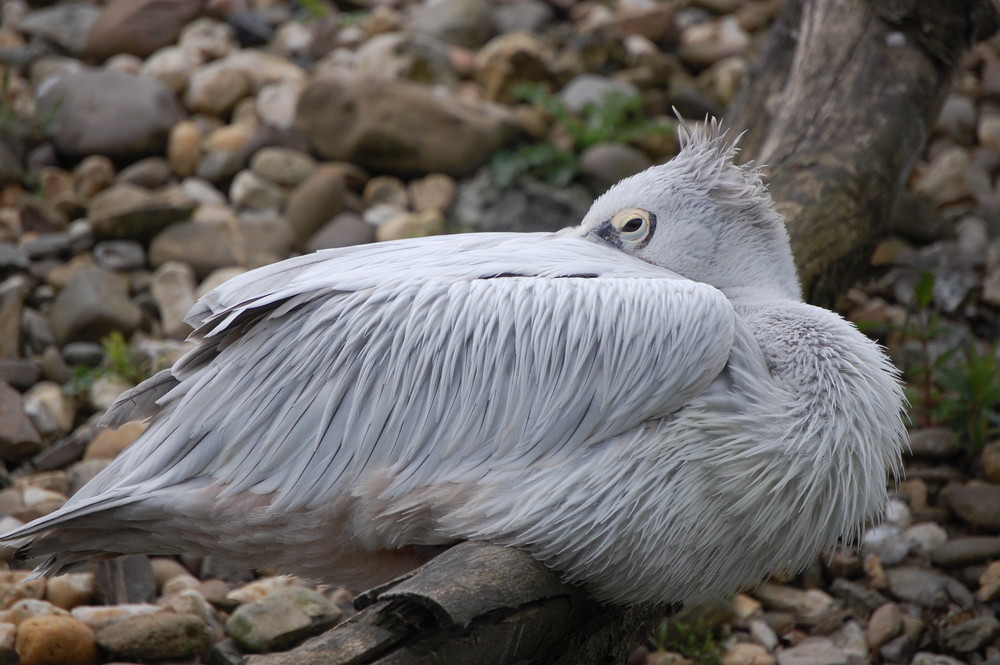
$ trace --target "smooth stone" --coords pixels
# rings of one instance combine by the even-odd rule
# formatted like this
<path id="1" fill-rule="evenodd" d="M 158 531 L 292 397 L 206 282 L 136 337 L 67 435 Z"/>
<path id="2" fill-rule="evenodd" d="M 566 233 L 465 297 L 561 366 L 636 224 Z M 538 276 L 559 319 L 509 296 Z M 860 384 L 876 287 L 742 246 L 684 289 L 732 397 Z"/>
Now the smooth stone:
<path id="1" fill-rule="evenodd" d="M 29 254 L 21 247 L 10 243 L 2 242 L 0 245 L 0 272 L 4 273 L 16 271 L 27 271 L 30 266 Z"/>
<path id="2" fill-rule="evenodd" d="M 607 77 L 589 73 L 585 73 L 575 77 L 559 92 L 558 97 L 569 111 L 576 113 L 580 112 L 586 106 L 603 107 L 607 102 L 608 98 L 613 96 L 626 97 L 631 97 L 639 94 L 637 89 L 633 85 Z"/>
<path id="3" fill-rule="evenodd" d="M 158 613 L 129 618 L 109 625 L 97 631 L 96 637 L 99 645 L 117 659 L 162 660 L 180 660 L 194 656 L 210 645 L 210 636 L 204 622 L 196 616 Z"/>
<path id="4" fill-rule="evenodd" d="M 41 437 L 24 410 L 24 403 L 20 393 L 8 385 L 0 384 L 0 459 L 7 461 L 19 461 L 39 452 L 43 446 Z"/>
<path id="5" fill-rule="evenodd" d="M 953 485 L 945 487 L 940 494 L 944 502 L 953 513 L 963 521 L 976 527 L 995 532 L 1000 530 L 1000 485 L 988 484 L 981 484 Z"/>
<path id="6" fill-rule="evenodd" d="M 226 59 L 212 62 L 194 71 L 190 77 L 184 99 L 186 107 L 191 111 L 217 117 L 227 117 L 240 100 L 252 94 L 253 84 L 249 76 L 242 71 L 232 69 Z"/>
<path id="7" fill-rule="evenodd" d="M 57 151 L 71 159 L 101 154 L 116 160 L 130 161 L 163 151 L 171 128 L 184 117 L 183 111 L 171 92 L 158 83 L 115 71 L 87 70 L 62 76 L 45 89 L 38 101 L 38 113 L 52 115 L 51 139 Z"/>
<path id="8" fill-rule="evenodd" d="M 959 144 L 967 146 L 972 145 L 976 137 L 977 121 L 977 113 L 976 104 L 968 95 L 953 93 L 947 96 L 938 114 L 936 122 L 936 129 L 943 131 Z"/>
<path id="9" fill-rule="evenodd" d="M 0 358 L 5 358 L 17 359 L 21 354 L 21 326 L 25 300 L 31 291 L 31 284 L 24 276 L 13 276 L 0 283 Z"/>
<path id="10" fill-rule="evenodd" d="M 195 174 L 198 178 L 216 185 L 221 186 L 230 181 L 245 165 L 245 158 L 239 151 L 219 149 L 206 152 L 198 163 Z"/>
<path id="11" fill-rule="evenodd" d="M 112 459 L 116 457 L 137 439 L 146 430 L 146 424 L 139 422 L 131 422 L 123 425 L 117 430 L 102 429 L 87 446 L 83 456 L 83 460 L 100 459 Z"/>
<path id="12" fill-rule="evenodd" d="M 50 578 L 46 586 L 45 599 L 57 607 L 67 610 L 89 603 L 93 598 L 95 590 L 95 580 L 93 572 L 79 572 L 75 573 L 66 573 Z"/>
<path id="13" fill-rule="evenodd" d="M 95 235 L 104 238 L 125 238 L 141 240 L 148 239 L 167 226 L 190 217 L 196 206 L 179 188 L 173 187 L 153 192 L 133 184 L 119 183 L 100 193 L 91 200 L 90 217 Z"/>
<path id="14" fill-rule="evenodd" d="M 936 206 L 941 207 L 972 198 L 974 193 L 967 175 L 971 165 L 970 158 L 966 150 L 958 146 L 952 146 L 939 152 L 925 168 L 918 169 L 913 179 L 912 190 L 928 199 Z"/>
<path id="15" fill-rule="evenodd" d="M 176 44 L 181 48 L 202 54 L 206 59 L 215 60 L 228 55 L 239 48 L 233 28 L 222 21 L 207 17 L 201 17 L 193 21 L 183 28 Z"/>
<path id="16" fill-rule="evenodd" d="M 369 243 L 375 241 L 375 230 L 356 213 L 347 211 L 340 213 L 314 233 L 309 239 L 305 246 L 305 251 L 310 252 L 325 249 L 357 245 Z"/>
<path id="17" fill-rule="evenodd" d="M 974 564 L 1000 558 L 1000 537 L 977 537 L 973 536 L 952 539 L 933 548 L 930 553 L 932 562 L 936 565 L 945 568 L 955 568 Z"/>
<path id="18" fill-rule="evenodd" d="M 890 232 L 897 235 L 910 242 L 923 245 L 943 239 L 952 232 L 951 224 L 943 217 L 935 206 L 925 197 L 916 194 L 909 190 L 903 189 L 897 199 L 889 223 Z"/>
<path id="19" fill-rule="evenodd" d="M 342 617 L 341 611 L 324 596 L 313 590 L 299 587 L 290 587 L 273 591 L 259 601 L 243 605 L 236 609 L 226 623 L 227 632 L 245 650 L 258 653 L 287 649 L 307 637 L 320 633 L 336 624 Z"/>
<path id="20" fill-rule="evenodd" d="M 202 132 L 195 121 L 182 121 L 174 125 L 170 132 L 167 145 L 167 160 L 174 173 L 183 178 L 189 177 L 195 173 L 201 160 L 201 152 Z"/>
<path id="21" fill-rule="evenodd" d="M 40 584 L 34 584 L 27 589 L 18 590 L 24 593 L 28 597 L 21 597 L 0 614 L 0 620 L 18 625 L 25 621 L 35 618 L 54 616 L 65 617 L 69 616 L 68 612 L 48 602 L 41 599 L 44 594 L 44 580 L 35 580 Z M 29 581 L 21 584 L 31 584 Z"/>
<path id="22" fill-rule="evenodd" d="M 65 394 L 60 385 L 50 381 L 43 381 L 30 389 L 24 396 L 24 411 L 31 419 L 36 429 L 43 438 L 50 440 L 67 433 L 73 428 L 76 412 L 76 405 L 72 396 Z"/>
<path id="23" fill-rule="evenodd" d="M 367 76 L 338 75 L 322 77 L 309 84 L 300 97 L 295 126 L 309 137 L 314 150 L 326 159 L 351 162 L 368 169 L 399 176 L 415 176 L 436 172 L 457 176 L 468 174 L 491 158 L 493 154 L 516 130 L 512 114 L 499 108 L 472 102 L 455 96 L 439 95 L 421 85 Z M 449 145 L 449 150 L 441 150 L 440 145 Z"/>
<path id="24" fill-rule="evenodd" d="M 495 32 L 490 4 L 484 0 L 426 0 L 411 9 L 407 27 L 411 31 L 432 36 L 445 43 L 472 49 L 476 49 L 483 46 Z"/>
<path id="25" fill-rule="evenodd" d="M 134 617 L 161 613 L 165 611 L 163 607 L 157 605 L 145 603 L 126 603 L 113 606 L 79 606 L 72 609 L 70 614 L 96 631 L 111 625 Z"/>
<path id="26" fill-rule="evenodd" d="M 552 6 L 539 0 L 522 0 L 518 2 L 498 5 L 493 8 L 493 18 L 499 34 L 521 33 L 538 34 L 555 19 L 556 13 Z"/>
<path id="27" fill-rule="evenodd" d="M 300 184 L 310 177 L 317 169 L 317 162 L 309 155 L 294 149 L 274 146 L 262 148 L 253 155 L 250 160 L 250 167 L 252 171 L 269 181 L 284 187 L 294 187 Z"/>
<path id="28" fill-rule="evenodd" d="M 910 665 L 968 665 L 965 661 L 959 660 L 946 655 L 927 652 L 919 652 L 914 655 L 912 660 L 910 661 Z"/>
<path id="29" fill-rule="evenodd" d="M 140 243 L 130 240 L 112 240 L 99 243 L 93 248 L 93 256 L 98 266 L 111 270 L 123 272 L 142 269 L 146 262 L 145 250 Z"/>
<path id="30" fill-rule="evenodd" d="M 187 263 L 178 261 L 167 261 L 159 266 L 153 275 L 150 291 L 159 311 L 162 329 L 165 336 L 175 339 L 184 340 L 192 331 L 192 327 L 183 320 L 195 303 L 195 290 L 196 282 L 194 270 Z"/>
<path id="31" fill-rule="evenodd" d="M 519 100 L 515 97 L 517 87 L 525 83 L 548 83 L 554 76 L 552 68 L 555 58 L 552 47 L 538 36 L 521 32 L 498 35 L 476 53 L 471 65 L 473 78 L 484 87 L 484 99 L 510 104 Z"/>
<path id="32" fill-rule="evenodd" d="M 58 45 L 77 58 L 84 54 L 89 32 L 101 13 L 100 9 L 87 3 L 80 2 L 63 4 L 40 9 L 30 12 L 17 22 L 17 30 L 22 33 L 40 38 Z"/>
<path id="33" fill-rule="evenodd" d="M 81 269 L 58 295 L 49 313 L 49 320 L 57 340 L 61 345 L 73 340 L 90 341 L 99 341 L 113 330 L 118 330 L 127 337 L 138 327 L 142 319 L 141 311 L 128 298 L 127 287 L 123 280 L 111 273 L 95 266 Z"/>
<path id="34" fill-rule="evenodd" d="M 118 174 L 117 182 L 130 184 L 152 190 L 160 189 L 168 185 L 172 178 L 172 170 L 170 164 L 165 158 L 157 156 L 147 158 L 134 163 L 124 169 Z"/>
<path id="35" fill-rule="evenodd" d="M 683 30 L 680 36 L 677 53 L 686 64 L 697 69 L 705 68 L 724 59 L 744 52 L 751 45 L 751 36 L 740 26 L 736 17 L 729 15 L 718 20 L 695 24 Z"/>
<path id="36" fill-rule="evenodd" d="M 409 199 L 406 186 L 400 179 L 392 176 L 377 176 L 370 179 L 366 184 L 362 194 L 362 200 L 367 208 L 382 204 L 390 205 L 405 211 L 409 206 Z"/>
<path id="37" fill-rule="evenodd" d="M 869 619 L 867 627 L 867 643 L 872 649 L 876 649 L 898 636 L 902 630 L 902 616 L 898 604 L 889 602 L 880 606 L 874 611 Z"/>
<path id="38" fill-rule="evenodd" d="M 286 206 L 285 217 L 295 236 L 297 244 L 302 245 L 316 232 L 339 214 L 343 210 L 347 193 L 344 178 L 343 170 L 335 166 L 320 166 L 314 173 L 291 192 Z"/>
<path id="39" fill-rule="evenodd" d="M 15 647 L 19 657 L 19 665 L 88 665 L 100 662 L 97 645 L 93 631 L 90 627 L 74 618 L 66 616 L 45 616 L 28 619 L 18 625 Z"/>
<path id="40" fill-rule="evenodd" d="M 414 211 L 438 210 L 443 213 L 449 210 L 455 199 L 457 188 L 457 184 L 453 178 L 444 174 L 431 174 L 426 177 L 412 180 L 407 187 L 407 197 Z"/>
<path id="41" fill-rule="evenodd" d="M 287 197 L 286 192 L 283 188 L 250 170 L 241 170 L 234 178 L 230 188 L 229 195 L 230 200 L 236 208 L 259 211 L 271 211 L 276 212 L 282 208 Z"/>
<path id="42" fill-rule="evenodd" d="M 911 551 L 915 551 L 928 555 L 938 547 L 945 544 L 948 540 L 948 534 L 946 530 L 935 522 L 923 522 L 906 528 L 902 534 L 905 541 L 909 543 Z"/>
<path id="43" fill-rule="evenodd" d="M 811 637 L 790 648 L 779 650 L 776 655 L 778 665 L 849 665 L 849 656 L 842 650 L 837 648 L 830 639 L 819 637 Z"/>
<path id="44" fill-rule="evenodd" d="M 43 374 L 42 365 L 36 360 L 12 358 L 8 359 L 0 359 L 0 382 L 6 383 L 22 392 L 27 390 L 41 379 Z"/>
<path id="45" fill-rule="evenodd" d="M 430 86 L 439 85 L 453 87 L 457 81 L 457 74 L 449 56 L 449 47 L 430 35 L 401 32 L 394 32 L 374 36 L 361 45 L 355 56 L 355 65 L 359 74 L 379 76 L 415 82 Z"/>
<path id="46" fill-rule="evenodd" d="M 930 608 L 941 608 L 952 602 L 964 608 L 972 607 L 975 601 L 972 595 L 965 586 L 947 575 L 911 566 L 902 566 L 886 570 L 886 576 L 890 592 L 899 600 L 918 604 Z"/>
<path id="47" fill-rule="evenodd" d="M 246 217 L 231 221 L 221 220 L 209 222 L 185 222 L 173 225 L 154 238 L 150 248 L 150 262 L 155 268 L 170 260 L 182 261 L 192 266 L 198 279 L 203 279 L 216 269 L 244 264 L 248 267 L 259 267 L 288 257 L 294 240 L 292 231 L 284 219 L 273 217 Z"/>
<path id="48" fill-rule="evenodd" d="M 811 589 L 805 590 L 773 583 L 763 583 L 754 590 L 753 595 L 768 608 L 794 613 L 801 622 L 809 624 L 814 624 L 820 621 L 834 609 L 835 600 L 824 591 L 817 589 Z"/>
<path id="49" fill-rule="evenodd" d="M 185 49 L 178 46 L 168 46 L 158 50 L 143 62 L 140 73 L 143 78 L 156 81 L 176 94 L 183 93 L 193 72 L 204 63 L 205 58 L 202 54 L 191 49 Z"/>
<path id="50" fill-rule="evenodd" d="M 394 216 L 390 219 L 375 228 L 376 241 L 385 241 L 441 234 L 444 229 L 445 221 L 441 212 L 434 209 L 421 212 L 403 212 Z"/>
<path id="51" fill-rule="evenodd" d="M 97 193 L 107 188 L 115 181 L 115 169 L 111 160 L 102 155 L 91 155 L 82 160 L 73 171 L 73 180 L 75 192 L 84 199 L 89 199 Z"/>
<path id="52" fill-rule="evenodd" d="M 982 602 L 990 602 L 1000 596 L 1000 561 L 992 561 L 986 568 L 979 577 L 979 587 L 975 594 L 976 598 Z"/>
<path id="53" fill-rule="evenodd" d="M 594 192 L 603 192 L 624 178 L 643 171 L 652 166 L 652 161 L 642 152 L 634 147 L 619 143 L 606 142 L 593 145 L 583 151 L 579 159 L 580 175 Z"/>
<path id="54" fill-rule="evenodd" d="M 937 460 L 949 459 L 960 452 L 960 446 L 952 430 L 944 427 L 933 427 L 912 431 L 909 436 L 909 451 L 911 456 Z"/>
<path id="55" fill-rule="evenodd" d="M 759 644 L 744 642 L 737 642 L 731 646 L 721 658 L 721 665 L 772 665 L 776 662 L 773 656 L 769 654 L 767 649 Z M 648 657 L 643 665 L 650 665 L 650 660 Z"/>
<path id="56" fill-rule="evenodd" d="M 92 342 L 71 342 L 62 347 L 62 357 L 69 365 L 81 365 L 89 367 L 96 367 L 103 362 L 105 355 L 103 348 L 100 343 Z"/>
<path id="57" fill-rule="evenodd" d="M 159 49 L 176 42 L 183 27 L 203 11 L 204 3 L 198 0 L 110 0 L 90 29 L 85 48 L 87 54 L 99 60 L 104 60 L 118 54 L 125 53 L 144 58 L 149 56 Z"/>

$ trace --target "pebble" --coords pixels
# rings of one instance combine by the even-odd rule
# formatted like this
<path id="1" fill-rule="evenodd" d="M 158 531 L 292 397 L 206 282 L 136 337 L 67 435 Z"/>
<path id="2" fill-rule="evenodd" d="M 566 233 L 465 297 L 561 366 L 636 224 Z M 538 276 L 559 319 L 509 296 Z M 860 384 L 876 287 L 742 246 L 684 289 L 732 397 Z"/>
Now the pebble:
<path id="1" fill-rule="evenodd" d="M 889 590 L 898 600 L 916 603 L 928 608 L 942 608 L 951 602 L 965 608 L 973 606 L 975 601 L 970 592 L 961 583 L 946 575 L 930 570 L 909 566 L 900 566 L 886 571 Z"/>
<path id="2" fill-rule="evenodd" d="M 811 637 L 792 647 L 779 650 L 776 655 L 778 665 L 848 665 L 849 661 L 848 654 L 834 646 L 832 640 L 822 637 Z"/>
<path id="3" fill-rule="evenodd" d="M 1000 634 L 1000 621 L 993 615 L 973 618 L 947 627 L 943 630 L 944 646 L 958 653 L 970 653 L 978 650 L 992 643 Z"/>
<path id="4" fill-rule="evenodd" d="M 317 169 L 317 162 L 309 155 L 294 149 L 276 146 L 262 148 L 253 155 L 250 162 L 250 168 L 258 175 L 271 182 L 284 187 L 295 187 L 311 176 Z"/>
<path id="5" fill-rule="evenodd" d="M 65 610 L 70 610 L 78 606 L 84 605 L 92 600 L 95 592 L 95 581 L 94 574 L 90 572 L 65 573 L 51 578 L 46 585 L 45 600 L 55 606 Z"/>
<path id="6" fill-rule="evenodd" d="M 804 590 L 793 587 L 771 583 L 765 583 L 758 586 L 753 592 L 755 597 L 763 603 L 765 607 L 794 613 L 802 621 L 806 623 L 817 623 L 828 615 L 834 608 L 835 601 L 831 596 L 819 589 L 812 589 Z"/>
<path id="7" fill-rule="evenodd" d="M 909 439 L 909 451 L 912 456 L 936 460 L 947 460 L 960 452 L 960 447 L 954 434 L 950 429 L 941 427 L 924 428 L 910 432 Z"/>
<path id="8" fill-rule="evenodd" d="M 41 437 L 24 410 L 23 400 L 19 392 L 5 384 L 0 384 L 0 459 L 7 461 L 15 461 L 29 457 L 40 451 L 43 446 Z"/>
<path id="9" fill-rule="evenodd" d="M 277 211 L 282 207 L 286 199 L 286 193 L 283 188 L 250 170 L 243 170 L 236 174 L 229 192 L 230 199 L 235 207 L 243 209 Z"/>
<path id="10" fill-rule="evenodd" d="M 766 648 L 758 644 L 743 642 L 737 642 L 730 647 L 722 657 L 721 661 L 722 665 L 772 665 L 776 662 L 774 657 L 770 654 Z"/>
<path id="11" fill-rule="evenodd" d="M 15 645 L 20 665 L 88 665 L 100 662 L 94 633 L 89 626 L 71 617 L 65 616 L 45 616 L 28 619 L 18 626 Z"/>
<path id="12" fill-rule="evenodd" d="M 317 170 L 289 194 L 285 217 L 294 234 L 297 244 L 303 244 L 318 230 L 338 215 L 345 207 L 346 189 L 343 170 L 335 166 L 320 166 Z"/>
<path id="13" fill-rule="evenodd" d="M 341 620 L 342 612 L 327 599 L 316 591 L 300 587 L 277 588 L 258 601 L 242 605 L 234 611 L 226 623 L 227 632 L 241 647 L 250 652 L 261 653 L 286 649 L 307 637 L 319 633 Z"/>
<path id="14" fill-rule="evenodd" d="M 1000 537 L 971 536 L 953 539 L 933 547 L 930 552 L 932 561 L 935 565 L 945 568 L 953 568 L 975 564 L 994 559 L 1000 558 Z"/>
<path id="15" fill-rule="evenodd" d="M 874 611 L 869 619 L 867 629 L 867 643 L 872 649 L 876 649 L 898 636 L 902 630 L 902 617 L 899 606 L 895 603 L 889 602 L 880 606 Z"/>
<path id="16" fill-rule="evenodd" d="M 99 341 L 113 330 L 117 330 L 127 337 L 139 326 L 142 316 L 136 305 L 128 298 L 127 285 L 117 275 L 95 266 L 81 269 L 58 295 L 49 314 L 49 321 L 57 340 L 64 344 L 74 340 Z"/>
<path id="17" fill-rule="evenodd" d="M 995 532 L 1000 530 L 1000 485 L 984 484 L 951 485 L 941 490 L 941 497 L 949 508 L 962 520 L 976 527 Z"/>
<path id="18" fill-rule="evenodd" d="M 120 604 L 112 606 L 79 606 L 72 608 L 70 615 L 86 624 L 96 631 L 111 625 L 131 618 L 164 612 L 164 608 L 151 604 Z"/>
<path id="19" fill-rule="evenodd" d="M 375 229 L 357 214 L 352 212 L 342 212 L 325 224 L 311 236 L 305 246 L 305 251 L 310 252 L 329 248 L 344 247 L 375 242 Z"/>
<path id="20" fill-rule="evenodd" d="M 113 459 L 138 438 L 147 427 L 146 423 L 140 422 L 129 422 L 114 430 L 102 428 L 87 446 L 83 456 L 84 460 L 101 459 Z"/>
<path id="21" fill-rule="evenodd" d="M 159 613 L 136 616 L 112 623 L 97 630 L 96 635 L 97 643 L 113 657 L 118 659 L 167 660 L 177 660 L 189 658 L 201 652 L 210 645 L 210 637 L 205 623 L 198 617 L 188 614 Z"/>
<path id="22" fill-rule="evenodd" d="M 95 196 L 90 205 L 90 219 L 95 235 L 106 238 L 122 238 L 147 240 L 166 226 L 189 217 L 196 205 L 178 189 L 170 188 L 152 192 L 142 187 L 126 183 L 118 183 Z"/>

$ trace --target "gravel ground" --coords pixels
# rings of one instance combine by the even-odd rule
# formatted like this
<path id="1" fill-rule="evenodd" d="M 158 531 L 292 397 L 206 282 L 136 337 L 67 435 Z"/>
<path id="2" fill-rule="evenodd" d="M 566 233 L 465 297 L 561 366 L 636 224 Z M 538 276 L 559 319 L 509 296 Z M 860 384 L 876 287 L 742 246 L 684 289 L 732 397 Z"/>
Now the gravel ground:
<path id="1" fill-rule="evenodd" d="M 185 347 L 183 315 L 198 296 L 239 272 L 305 251 L 454 230 L 540 230 L 572 225 L 606 186 L 673 154 L 673 106 L 687 118 L 724 114 L 781 4 L 775 0 L 697 0 L 685 6 L 630 0 L 607 3 L 571 0 L 388 2 L 346 10 L 324 2 L 145 0 L 51 4 L 3 0 L 0 33 L 0 457 L 4 465 L 0 529 L 53 510 L 142 432 L 138 423 L 110 433 L 96 430 L 95 418 L 142 373 L 170 363 Z M 968 425 L 989 410 L 1000 301 L 1000 41 L 978 45 L 964 61 L 922 160 L 914 169 L 886 239 L 872 256 L 872 279 L 843 294 L 839 310 L 883 341 L 911 381 L 914 410 L 911 449 L 886 522 L 866 532 L 863 542 L 825 558 L 803 573 L 705 607 L 688 609 L 687 622 L 712 629 L 724 664 L 797 665 L 875 662 L 924 664 L 1000 663 L 1000 442 Z M 24 583 L 25 570 L 0 571 L 0 663 L 233 662 L 242 653 L 285 649 L 351 615 L 351 594 L 189 556 L 176 559 L 131 557 L 121 563 L 126 588 L 114 585 L 106 567 Z M 548 103 L 578 114 L 587 102 L 609 105 L 608 92 L 641 96 L 642 136 L 620 143 L 621 127 L 587 146 L 537 105 L 520 103 L 519 82 L 551 89 Z M 509 148 L 517 141 L 541 141 L 575 155 L 567 166 L 547 153 L 541 175 L 504 188 L 494 184 L 504 171 L 542 158 Z M 676 656 L 648 644 L 632 657 L 635 663 L 677 662 Z M 979 347 L 987 362 L 965 353 Z"/>

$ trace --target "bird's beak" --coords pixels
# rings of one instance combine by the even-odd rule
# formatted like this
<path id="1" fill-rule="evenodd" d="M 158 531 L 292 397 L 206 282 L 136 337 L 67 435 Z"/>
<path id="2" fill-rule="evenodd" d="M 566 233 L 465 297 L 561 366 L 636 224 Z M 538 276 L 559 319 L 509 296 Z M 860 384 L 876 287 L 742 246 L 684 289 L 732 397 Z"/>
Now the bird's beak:
<path id="1" fill-rule="evenodd" d="M 588 233 L 587 237 L 593 240 L 600 240 L 607 244 L 620 250 L 622 249 L 622 243 L 619 235 L 609 220 L 603 222 L 597 227 Z"/>

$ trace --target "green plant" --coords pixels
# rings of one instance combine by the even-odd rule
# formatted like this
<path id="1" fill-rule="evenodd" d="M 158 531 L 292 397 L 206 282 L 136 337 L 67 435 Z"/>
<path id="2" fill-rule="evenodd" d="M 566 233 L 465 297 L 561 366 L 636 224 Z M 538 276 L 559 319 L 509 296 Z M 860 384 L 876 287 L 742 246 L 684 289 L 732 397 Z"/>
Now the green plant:
<path id="1" fill-rule="evenodd" d="M 972 451 L 980 451 L 1000 430 L 1000 365 L 997 360 L 997 344 L 990 345 L 981 351 L 979 344 L 974 342 L 965 349 L 964 360 L 956 366 L 944 366 L 936 368 L 935 377 L 944 393 L 938 405 L 937 414 L 942 421 L 958 434 L 963 445 Z"/>
<path id="2" fill-rule="evenodd" d="M 627 96 L 616 92 L 606 96 L 602 104 L 586 104 L 578 114 L 571 112 L 559 98 L 554 96 L 541 84 L 521 84 L 513 90 L 514 99 L 536 105 L 544 109 L 565 132 L 572 146 L 568 149 L 549 142 L 525 144 L 512 149 L 499 151 L 492 161 L 493 180 L 501 187 L 509 186 L 518 176 L 527 174 L 542 178 L 554 186 L 563 186 L 569 183 L 579 171 L 578 155 L 589 147 L 602 142 L 613 141 L 625 143 L 633 142 L 651 134 L 670 131 L 670 127 L 642 117 L 642 99 L 639 95 Z"/>
<path id="3" fill-rule="evenodd" d="M 697 665 L 718 665 L 721 660 L 723 648 L 714 632 L 702 619 L 693 623 L 689 623 L 673 618 L 666 618 L 660 624 L 655 635 L 649 638 L 650 644 L 658 650 L 667 651 L 678 653 L 691 660 Z"/>
<path id="4" fill-rule="evenodd" d="M 77 366 L 74 370 L 74 375 L 64 387 L 64 391 L 68 394 L 79 394 L 88 390 L 99 377 L 110 375 L 116 376 L 134 384 L 138 384 L 150 376 L 151 370 L 147 363 L 138 358 L 120 331 L 113 331 L 100 341 L 105 354 L 102 363 L 97 367 Z"/>

